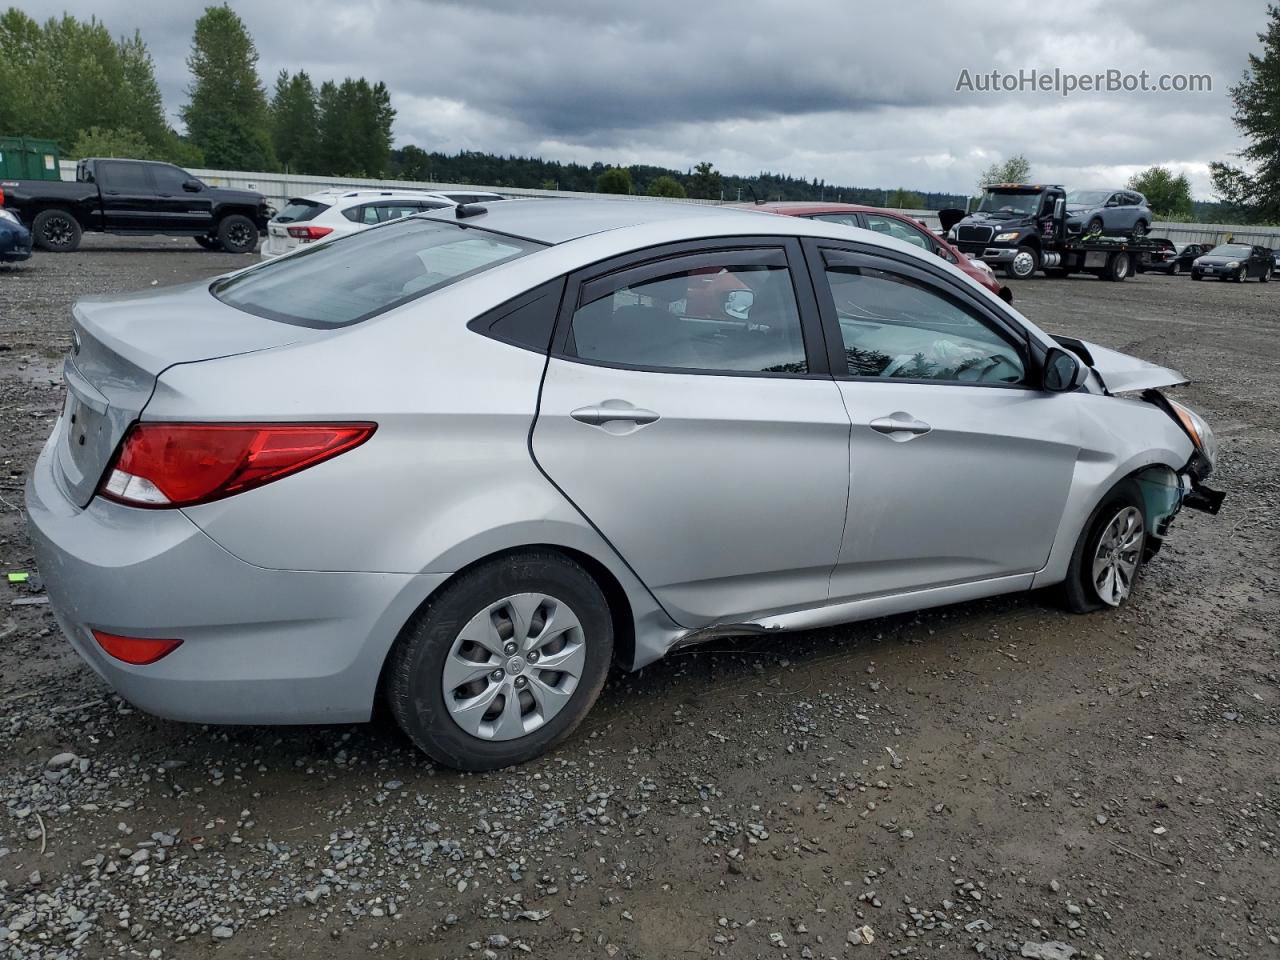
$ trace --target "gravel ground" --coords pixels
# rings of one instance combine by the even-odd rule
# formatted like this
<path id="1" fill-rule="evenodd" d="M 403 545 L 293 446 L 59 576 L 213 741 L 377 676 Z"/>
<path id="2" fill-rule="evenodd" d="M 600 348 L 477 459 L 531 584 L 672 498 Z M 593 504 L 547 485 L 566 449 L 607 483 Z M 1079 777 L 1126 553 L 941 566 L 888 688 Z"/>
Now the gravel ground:
<path id="1" fill-rule="evenodd" d="M 41 596 L 20 511 L 22 482 L 62 403 L 56 365 L 69 344 L 68 310 L 75 297 L 203 278 L 245 262 L 180 240 L 111 241 L 92 237 L 80 252 L 0 268 L 0 570 L 33 572 L 32 584 L 0 587 L 0 958 L 42 957 L 634 957 L 1275 957 L 1280 954 L 1280 699 L 1277 503 L 1280 471 L 1280 287 L 1145 276 L 1115 285 L 1088 278 L 1017 283 L 1017 305 L 1038 323 L 1179 368 L 1196 381 L 1177 392 L 1214 422 L 1222 445 L 1217 483 L 1230 494 L 1220 517 L 1186 512 L 1125 613 L 1072 617 L 1034 593 L 780 638 L 716 642 L 611 682 L 579 734 L 549 757 L 513 770 L 470 777 L 431 767 L 385 720 L 359 727 L 209 728 L 151 719 L 111 694 L 61 640 L 47 606 L 14 602 Z"/>

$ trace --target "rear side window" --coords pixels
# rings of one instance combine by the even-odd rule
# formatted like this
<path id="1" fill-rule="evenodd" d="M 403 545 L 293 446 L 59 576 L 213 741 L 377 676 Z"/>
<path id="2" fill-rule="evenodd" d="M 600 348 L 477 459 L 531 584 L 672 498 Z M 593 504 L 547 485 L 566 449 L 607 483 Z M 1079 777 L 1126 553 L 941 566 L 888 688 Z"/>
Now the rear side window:
<path id="1" fill-rule="evenodd" d="M 470 276 L 543 248 L 540 244 L 446 221 L 407 218 L 310 247 L 216 283 L 210 290 L 220 301 L 244 311 L 278 321 L 316 328 L 339 327 L 358 322 Z"/>
<path id="2" fill-rule="evenodd" d="M 798 374 L 808 370 L 799 317 L 791 279 L 782 250 L 696 254 L 628 270 L 584 284 L 581 305 L 573 315 L 568 352 L 583 360 L 639 367 L 734 372 Z"/>
<path id="3" fill-rule="evenodd" d="M 146 165 L 132 162 L 104 162 L 97 165 L 99 181 L 104 189 L 136 193 L 153 193 L 154 189 L 150 173 Z"/>
<path id="4" fill-rule="evenodd" d="M 291 222 L 298 223 L 311 220 L 329 208 L 329 205 L 315 201 L 301 198 L 294 198 L 289 200 L 285 207 L 276 215 L 275 220 L 281 223 L 287 223 Z"/>

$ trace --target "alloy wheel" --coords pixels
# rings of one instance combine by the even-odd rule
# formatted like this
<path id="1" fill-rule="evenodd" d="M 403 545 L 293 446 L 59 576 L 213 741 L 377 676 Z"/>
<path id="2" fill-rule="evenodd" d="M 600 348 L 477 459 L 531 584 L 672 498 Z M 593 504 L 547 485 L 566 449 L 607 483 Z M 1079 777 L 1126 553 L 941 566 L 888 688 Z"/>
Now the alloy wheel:
<path id="1" fill-rule="evenodd" d="M 1130 595 L 1143 548 L 1145 528 L 1142 514 L 1136 507 L 1126 506 L 1116 514 L 1104 529 L 1098 543 L 1092 563 L 1092 582 L 1099 599 L 1113 607 L 1118 606 Z"/>
<path id="2" fill-rule="evenodd" d="M 1011 264 L 1013 273 L 1019 278 L 1024 278 L 1028 277 L 1033 273 L 1035 266 L 1035 259 L 1033 254 L 1025 251 L 1020 251 L 1014 257 Z"/>
<path id="3" fill-rule="evenodd" d="M 512 740 L 533 732 L 554 718 L 567 705 L 583 674 L 586 661 L 586 641 L 578 616 L 563 602 L 542 593 L 522 593 L 503 598 L 477 613 L 460 631 L 447 654 L 441 680 L 445 702 L 452 719 L 463 731 L 486 741 Z"/>
<path id="4" fill-rule="evenodd" d="M 228 233 L 228 238 L 234 247 L 244 247 L 250 244 L 251 238 L 250 230 L 246 225 L 239 223 L 230 225 Z"/>
<path id="5" fill-rule="evenodd" d="M 63 246 L 69 243 L 73 234 L 72 225 L 65 217 L 55 216 L 47 219 L 44 224 L 44 239 L 51 246 Z"/>

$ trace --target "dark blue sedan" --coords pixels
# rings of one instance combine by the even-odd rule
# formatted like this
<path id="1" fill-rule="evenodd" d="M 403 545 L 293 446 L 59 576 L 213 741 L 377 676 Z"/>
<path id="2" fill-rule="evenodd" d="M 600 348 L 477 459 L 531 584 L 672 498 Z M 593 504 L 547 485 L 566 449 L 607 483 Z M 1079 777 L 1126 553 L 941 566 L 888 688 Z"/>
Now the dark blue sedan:
<path id="1" fill-rule="evenodd" d="M 12 212 L 0 208 L 0 262 L 22 261 L 30 258 L 32 251 L 32 238 L 30 232 L 26 229 Z"/>

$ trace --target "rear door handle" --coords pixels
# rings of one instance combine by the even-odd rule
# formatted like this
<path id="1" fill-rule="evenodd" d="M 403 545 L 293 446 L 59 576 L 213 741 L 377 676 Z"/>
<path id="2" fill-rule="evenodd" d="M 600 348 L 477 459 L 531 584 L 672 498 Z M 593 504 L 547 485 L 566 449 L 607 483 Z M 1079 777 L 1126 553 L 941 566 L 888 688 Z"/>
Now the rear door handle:
<path id="1" fill-rule="evenodd" d="M 909 439 L 913 436 L 925 435 L 932 430 L 931 425 L 915 418 L 904 412 L 896 412 L 888 416 L 871 420 L 868 425 L 874 430 L 889 436 L 893 439 Z"/>
<path id="2" fill-rule="evenodd" d="M 570 416 L 577 421 L 590 425 L 597 426 L 616 421 L 629 421 L 641 426 L 655 422 L 660 418 L 658 413 L 646 409 L 635 407 L 625 401 L 609 400 L 597 405 L 582 407 L 571 411 Z"/>

